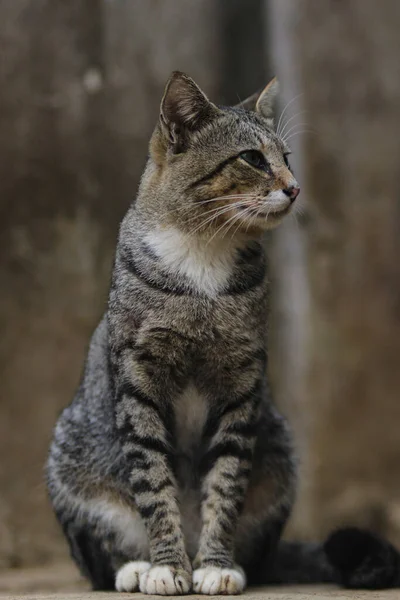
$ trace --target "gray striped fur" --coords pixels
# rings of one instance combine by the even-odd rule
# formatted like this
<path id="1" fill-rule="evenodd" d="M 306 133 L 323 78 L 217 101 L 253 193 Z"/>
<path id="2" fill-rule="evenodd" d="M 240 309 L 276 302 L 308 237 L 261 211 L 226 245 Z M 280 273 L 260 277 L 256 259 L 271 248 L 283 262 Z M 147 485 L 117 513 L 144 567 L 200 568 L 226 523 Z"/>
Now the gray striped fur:
<path id="1" fill-rule="evenodd" d="M 241 593 L 247 580 L 255 582 L 272 555 L 293 500 L 296 468 L 286 423 L 273 406 L 267 382 L 267 294 L 266 262 L 262 242 L 263 230 L 278 223 L 292 205 L 285 190 L 297 185 L 284 156 L 288 150 L 272 128 L 270 112 L 275 83 L 265 89 L 254 108 L 220 108 L 211 103 L 189 77 L 176 73 L 170 78 L 161 106 L 160 119 L 150 143 L 150 155 L 136 199 L 123 220 L 120 230 L 107 312 L 92 337 L 82 381 L 73 402 L 64 410 L 55 428 L 47 466 L 48 486 L 54 509 L 70 543 L 72 554 L 96 589 L 140 590 L 146 593 L 179 594 L 193 590 L 203 593 Z M 262 153 L 267 165 L 260 170 L 238 155 L 254 149 Z"/>

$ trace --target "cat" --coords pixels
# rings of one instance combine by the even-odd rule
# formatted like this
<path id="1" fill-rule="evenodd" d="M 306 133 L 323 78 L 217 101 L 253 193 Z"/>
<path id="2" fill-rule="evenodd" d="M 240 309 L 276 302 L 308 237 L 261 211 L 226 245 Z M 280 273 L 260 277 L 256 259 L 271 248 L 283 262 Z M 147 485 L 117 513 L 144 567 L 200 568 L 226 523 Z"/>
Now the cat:
<path id="1" fill-rule="evenodd" d="M 266 374 L 268 289 L 263 233 L 278 224 L 291 211 L 300 189 L 288 162 L 289 148 L 273 127 L 273 109 L 279 83 L 274 79 L 262 92 L 235 107 L 220 107 L 211 102 L 191 78 L 175 71 L 167 83 L 138 195 L 121 223 L 107 311 L 92 337 L 81 384 L 71 405 L 64 410 L 56 425 L 47 463 L 48 488 L 53 507 L 69 543 L 72 555 L 95 589 L 167 595 L 194 593 L 208 594 L 239 594 L 247 583 L 335 581 L 351 587 L 378 587 L 393 584 L 399 560 L 394 548 L 369 533 L 351 529 L 335 532 L 324 546 L 291 544 L 278 541 L 294 501 L 296 486 L 296 459 L 288 426 L 273 404 Z"/>

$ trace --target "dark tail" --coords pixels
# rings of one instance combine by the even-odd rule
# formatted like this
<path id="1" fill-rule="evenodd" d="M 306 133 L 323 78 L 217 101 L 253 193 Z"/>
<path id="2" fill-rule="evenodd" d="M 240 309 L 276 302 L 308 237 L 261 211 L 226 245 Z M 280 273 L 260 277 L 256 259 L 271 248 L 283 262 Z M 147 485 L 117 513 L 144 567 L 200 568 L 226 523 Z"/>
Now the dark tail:
<path id="1" fill-rule="evenodd" d="M 289 584 L 335 583 L 347 588 L 360 589 L 379 589 L 400 587 L 400 554 L 390 543 L 370 532 L 354 528 L 346 528 L 335 531 L 324 544 L 313 544 L 282 541 L 279 545 L 275 560 L 259 577 L 257 583 L 272 584 L 284 583 Z"/>

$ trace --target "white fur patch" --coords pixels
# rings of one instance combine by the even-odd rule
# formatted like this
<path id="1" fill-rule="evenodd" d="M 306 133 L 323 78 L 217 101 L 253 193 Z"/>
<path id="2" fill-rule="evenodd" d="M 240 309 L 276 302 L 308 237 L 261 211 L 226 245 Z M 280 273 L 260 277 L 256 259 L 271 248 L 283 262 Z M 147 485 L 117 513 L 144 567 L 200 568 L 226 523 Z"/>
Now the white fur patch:
<path id="1" fill-rule="evenodd" d="M 200 594 L 215 595 L 223 594 L 228 595 L 240 594 L 244 589 L 246 585 L 246 580 L 245 575 L 241 567 L 237 566 L 233 569 L 213 567 L 208 567 L 196 569 L 193 573 L 193 591 Z"/>
<path id="2" fill-rule="evenodd" d="M 116 590 L 120 592 L 135 592 L 139 590 L 139 586 L 140 576 L 145 572 L 151 568 L 151 564 L 149 562 L 139 561 L 132 561 L 127 563 L 117 571 L 115 586 Z"/>
<path id="3" fill-rule="evenodd" d="M 191 456 L 194 450 L 198 452 L 197 445 L 200 441 L 208 413 L 208 401 L 203 395 L 199 393 L 193 383 L 190 383 L 181 395 L 174 400 L 176 447 L 187 456 Z M 196 556 L 202 523 L 200 513 L 200 492 L 189 485 L 182 488 L 179 494 L 181 516 L 186 548 L 190 556 Z M 184 481 L 191 481 L 191 461 L 184 463 L 182 475 Z"/>
<path id="4" fill-rule="evenodd" d="M 281 190 L 278 190 L 267 193 L 265 208 L 272 211 L 271 212 L 284 210 L 289 207 L 291 203 L 287 195 Z"/>
<path id="5" fill-rule="evenodd" d="M 136 552 L 145 556 L 148 552 L 148 538 L 143 520 L 138 513 L 123 505 L 117 504 L 105 499 L 95 499 L 85 503 L 85 508 L 87 512 L 87 518 L 98 522 L 101 521 L 109 530 L 114 531 L 117 535 L 118 545 L 122 550 L 134 547 Z"/>
<path id="6" fill-rule="evenodd" d="M 148 538 L 144 523 L 138 512 L 134 508 L 130 509 L 128 506 L 116 502 L 106 497 L 95 498 L 88 500 L 77 497 L 72 495 L 67 487 L 59 483 L 58 486 L 58 495 L 56 503 L 59 507 L 63 505 L 71 511 L 76 512 L 78 521 L 93 523 L 97 528 L 101 527 L 108 531 L 113 531 L 117 537 L 117 544 L 121 550 L 128 553 L 132 548 L 144 557 L 149 555 L 149 545 Z"/>
<path id="7" fill-rule="evenodd" d="M 209 243 L 202 239 L 188 236 L 174 227 L 166 229 L 159 229 L 149 232 L 145 238 L 146 242 L 160 259 L 167 271 L 186 277 L 194 288 L 210 296 L 214 296 L 226 288 L 234 266 L 235 252 L 233 245 L 224 240 L 224 242 L 216 238 Z"/>
<path id="8" fill-rule="evenodd" d="M 174 402 L 174 406 L 176 425 L 177 444 L 180 449 L 187 452 L 196 442 L 201 437 L 203 428 L 206 422 L 208 413 L 208 403 L 205 397 L 200 394 L 191 382 L 181 395 Z"/>
<path id="9" fill-rule="evenodd" d="M 140 577 L 140 592 L 147 594 L 170 595 L 187 594 L 190 589 L 190 582 L 189 578 L 184 576 L 182 572 L 178 572 L 173 568 L 166 566 L 155 566 L 143 573 Z"/>

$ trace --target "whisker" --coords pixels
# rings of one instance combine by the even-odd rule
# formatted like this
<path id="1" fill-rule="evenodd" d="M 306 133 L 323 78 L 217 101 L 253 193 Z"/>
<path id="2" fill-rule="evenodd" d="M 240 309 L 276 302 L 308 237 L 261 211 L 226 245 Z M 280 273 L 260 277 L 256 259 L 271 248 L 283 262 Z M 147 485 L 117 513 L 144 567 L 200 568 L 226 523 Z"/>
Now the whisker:
<path id="1" fill-rule="evenodd" d="M 233 239 L 236 234 L 242 223 L 242 220 L 239 220 L 239 222 L 236 228 L 232 233 L 231 238 L 232 241 Z M 245 209 L 241 214 L 240 216 L 243 218 L 247 211 L 247 209 Z"/>
<path id="2" fill-rule="evenodd" d="M 232 240 L 234 235 L 240 226 L 243 217 L 243 213 L 241 214 L 237 214 L 233 216 L 236 217 L 223 234 L 222 238 L 224 238 L 233 227 L 235 224 L 238 219 L 239 221 L 239 225 L 231 237 Z M 245 209 L 244 213 L 247 213 L 245 212 L 249 209 Z"/>
<path id="3" fill-rule="evenodd" d="M 207 225 L 209 224 L 230 210 L 226 207 L 222 208 L 221 208 L 220 212 L 216 213 L 204 220 L 202 220 L 200 224 L 190 231 L 188 232 L 187 236 L 191 237 L 192 236 Z"/>
<path id="4" fill-rule="evenodd" d="M 240 215 L 237 213 L 235 213 L 235 214 L 222 224 L 214 233 L 209 240 L 208 240 L 206 245 L 208 245 L 221 230 L 228 226 L 229 223 L 234 219 L 238 218 Z"/>
<path id="5" fill-rule="evenodd" d="M 243 213 L 237 213 L 227 221 L 225 231 L 224 231 L 221 239 L 223 239 L 228 233 L 238 220 L 239 220 L 239 225 L 242 220 L 243 216 Z M 243 211 L 245 212 L 249 209 L 248 208 Z"/>
<path id="6" fill-rule="evenodd" d="M 302 122 L 300 123 L 298 123 L 289 128 L 289 129 L 285 134 L 280 137 L 284 140 L 286 139 L 288 134 L 289 134 L 298 127 L 309 127 L 308 123 Z"/>
<path id="7" fill-rule="evenodd" d="M 216 219 L 221 215 L 231 210 L 233 205 L 228 205 L 230 206 L 219 207 L 219 212 L 216 211 L 215 213 L 204 220 L 196 227 L 186 235 L 191 236 L 206 225 Z"/>
<path id="8" fill-rule="evenodd" d="M 259 211 L 258 210 L 256 214 L 256 215 L 254 215 L 249 214 L 250 218 L 247 224 L 245 231 L 246 234 L 251 224 L 256 220 L 256 216 L 257 215 Z"/>
<path id="9" fill-rule="evenodd" d="M 257 212 L 255 216 L 255 219 L 257 219 L 263 207 L 262 205 Z M 270 211 L 267 211 L 266 219 L 267 221 L 268 217 Z"/>
<path id="10" fill-rule="evenodd" d="M 169 210 L 160 215 L 160 218 L 163 219 L 173 213 L 183 210 L 187 212 L 193 211 L 197 205 L 202 204 L 214 202 L 227 199 L 235 199 L 237 198 L 250 199 L 255 197 L 255 194 L 246 193 L 244 194 L 234 194 L 223 196 L 217 197 L 210 199 L 199 201 L 190 204 L 184 207 L 179 206 L 175 208 Z"/>
<path id="11" fill-rule="evenodd" d="M 203 204 L 217 201 L 226 199 L 235 198 L 250 198 L 255 197 L 255 196 L 254 192 L 253 194 L 247 193 L 249 194 L 244 194 L 230 195 L 222 196 L 211 199 L 199 201 L 196 202 L 196 205 L 201 204 Z"/>
<path id="12" fill-rule="evenodd" d="M 316 131 L 312 130 L 305 130 L 297 132 L 296 132 L 289 136 L 285 141 L 286 142 L 287 142 L 294 137 L 298 135 L 306 133 L 310 133 L 316 135 L 318 135 Z"/>
<path id="13" fill-rule="evenodd" d="M 293 213 L 298 214 L 303 217 L 306 213 L 306 209 L 301 203 L 301 201 L 294 205 L 294 208 Z"/>
<path id="14" fill-rule="evenodd" d="M 279 137 L 283 137 L 285 135 L 285 131 L 290 122 L 301 115 L 311 112 L 308 110 L 303 110 L 301 111 L 300 111 L 287 120 L 283 126 L 279 134 Z"/>
<path id="15" fill-rule="evenodd" d="M 259 214 L 264 207 L 262 204 L 254 216 L 254 220 L 256 220 Z M 247 226 L 245 231 L 247 232 L 250 225 L 253 221 L 249 221 L 248 225 Z M 269 212 L 267 212 L 267 214 L 266 219 L 267 219 Z"/>
<path id="16" fill-rule="evenodd" d="M 238 225 L 232 234 L 231 239 L 233 239 L 234 235 L 236 235 L 237 232 L 242 223 L 240 221 Z M 241 216 L 243 216 L 242 217 L 247 215 L 247 213 L 250 213 L 251 207 L 247 207 L 243 212 Z M 250 221 L 246 229 L 246 233 L 250 224 Z M 261 206 L 260 210 L 262 208 Z"/>
<path id="17" fill-rule="evenodd" d="M 297 231 L 301 231 L 299 230 L 301 229 L 297 214 L 294 210 L 289 216 L 292 216 L 296 225 L 296 227 Z"/>
<path id="18" fill-rule="evenodd" d="M 287 143 L 287 140 L 290 139 L 291 135 L 295 133 L 301 133 L 302 131 L 307 132 L 312 132 L 316 134 L 318 133 L 316 130 L 309 127 L 303 130 L 296 131 L 294 127 L 294 131 L 290 132 L 287 132 L 287 133 L 284 138 L 282 138 L 285 143 Z M 298 126 L 300 127 L 301 125 L 299 124 Z"/>
<path id="19" fill-rule="evenodd" d="M 285 106 L 280 116 L 276 130 L 277 131 L 277 135 L 280 136 L 279 132 L 279 128 L 281 124 L 282 119 L 288 107 L 296 100 L 300 97 L 304 95 L 304 93 L 300 93 L 290 100 Z"/>
<path id="20" fill-rule="evenodd" d="M 199 215 L 196 215 L 187 220 L 188 223 L 192 222 L 192 221 L 202 217 L 205 217 L 210 214 L 221 210 L 225 208 L 228 210 L 232 207 L 234 208 L 243 204 L 243 201 L 236 201 L 238 202 L 231 203 L 228 205 L 220 206 L 212 208 L 208 210 L 203 214 Z"/>

